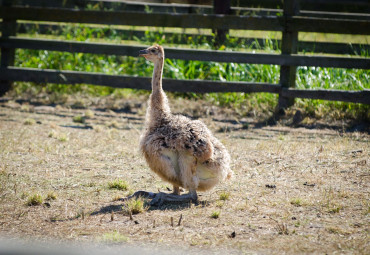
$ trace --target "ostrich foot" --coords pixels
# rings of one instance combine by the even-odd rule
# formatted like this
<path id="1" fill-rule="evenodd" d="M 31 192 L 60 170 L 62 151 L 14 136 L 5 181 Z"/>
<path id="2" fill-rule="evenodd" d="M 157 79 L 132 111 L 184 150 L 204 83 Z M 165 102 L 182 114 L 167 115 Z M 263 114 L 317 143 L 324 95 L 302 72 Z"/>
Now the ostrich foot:
<path id="1" fill-rule="evenodd" d="M 138 191 L 133 194 L 133 195 L 123 198 L 120 199 L 120 201 L 125 201 L 129 200 L 133 198 L 137 198 L 141 197 L 144 198 L 153 199 L 150 203 L 151 206 L 160 206 L 167 203 L 188 203 L 190 202 L 197 203 L 198 199 L 196 192 L 190 192 L 187 194 L 180 195 L 174 194 L 169 194 L 161 192 L 157 193 L 150 192 L 144 191 Z"/>
<path id="2" fill-rule="evenodd" d="M 181 195 L 173 194 L 169 194 L 161 192 L 155 194 L 155 196 L 150 203 L 151 206 L 160 206 L 167 203 L 191 203 L 189 202 L 197 203 L 198 199 L 198 198 L 196 193 L 190 193 Z"/>
<path id="3" fill-rule="evenodd" d="M 123 201 L 127 201 L 133 198 L 140 198 L 138 197 L 153 199 L 157 194 L 152 192 L 142 191 L 138 191 L 136 192 L 132 195 L 124 198 L 121 198 L 118 200 Z"/>

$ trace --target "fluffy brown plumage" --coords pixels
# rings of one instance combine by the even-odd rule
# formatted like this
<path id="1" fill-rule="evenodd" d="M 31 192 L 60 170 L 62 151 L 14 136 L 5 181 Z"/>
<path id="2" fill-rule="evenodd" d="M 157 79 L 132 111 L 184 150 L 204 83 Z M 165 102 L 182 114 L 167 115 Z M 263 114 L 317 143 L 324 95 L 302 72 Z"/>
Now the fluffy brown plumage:
<path id="1" fill-rule="evenodd" d="M 230 156 L 226 149 L 218 139 L 213 136 L 211 132 L 204 123 L 198 120 L 193 120 L 181 115 L 175 115 L 171 113 L 167 98 L 162 88 L 162 78 L 164 58 L 164 51 L 161 46 L 156 45 L 140 52 L 142 56 L 154 63 L 154 68 L 152 82 L 152 93 L 149 99 L 144 132 L 141 137 L 140 148 L 151 170 L 158 174 L 162 179 L 171 183 L 174 185 L 174 193 L 179 194 L 179 187 L 187 188 L 193 200 L 196 200 L 196 190 L 207 190 L 213 187 L 221 181 L 232 176 L 232 172 L 230 168 Z"/>

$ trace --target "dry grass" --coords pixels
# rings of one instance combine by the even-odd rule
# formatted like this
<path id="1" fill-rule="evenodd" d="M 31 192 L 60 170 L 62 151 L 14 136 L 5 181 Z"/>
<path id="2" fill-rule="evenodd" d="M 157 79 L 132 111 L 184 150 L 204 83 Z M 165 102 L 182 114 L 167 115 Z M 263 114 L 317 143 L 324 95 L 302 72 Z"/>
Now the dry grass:
<path id="1" fill-rule="evenodd" d="M 124 204 L 116 199 L 137 190 L 158 191 L 170 187 L 149 170 L 137 148 L 144 117 L 143 113 L 120 113 L 109 111 L 95 111 L 89 112 L 58 107 L 36 107 L 2 103 L 0 115 L 0 234 L 4 237 L 21 237 L 30 239 L 92 241 L 139 244 L 152 243 L 184 247 L 196 246 L 205 249 L 227 249 L 229 253 L 267 253 L 271 254 L 336 253 L 370 254 L 369 239 L 369 134 L 359 133 L 344 133 L 326 129 L 312 129 L 269 126 L 256 128 L 253 120 L 236 121 L 226 113 L 221 116 L 204 117 L 203 119 L 216 134 L 229 150 L 232 156 L 235 178 L 218 186 L 212 191 L 200 193 L 200 205 L 166 205 L 159 208 L 151 207 L 131 217 L 126 213 Z M 27 206 L 28 198 L 38 193 L 45 202 L 42 206 Z M 125 180 L 129 189 L 110 189 L 108 183 L 113 180 Z M 73 122 L 73 116 L 89 115 L 85 123 Z M 34 120 L 33 125 L 24 125 L 24 119 Z M 211 215 L 219 212 L 217 220 Z"/>

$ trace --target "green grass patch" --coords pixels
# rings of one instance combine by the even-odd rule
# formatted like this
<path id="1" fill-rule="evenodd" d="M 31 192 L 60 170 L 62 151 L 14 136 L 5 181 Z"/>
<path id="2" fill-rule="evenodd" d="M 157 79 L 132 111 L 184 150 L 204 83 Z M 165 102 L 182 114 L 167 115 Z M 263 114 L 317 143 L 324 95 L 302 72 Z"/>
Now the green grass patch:
<path id="1" fill-rule="evenodd" d="M 126 242 L 130 239 L 128 237 L 120 233 L 116 230 L 115 231 L 107 233 L 104 233 L 99 240 L 105 243 L 121 243 Z"/>
<path id="2" fill-rule="evenodd" d="M 337 207 L 330 208 L 328 211 L 328 212 L 333 214 L 338 213 L 340 212 L 341 208 L 341 206 L 337 206 Z"/>
<path id="3" fill-rule="evenodd" d="M 214 219 L 218 219 L 220 216 L 220 211 L 215 211 L 211 213 L 210 217 Z"/>
<path id="4" fill-rule="evenodd" d="M 138 214 L 143 212 L 148 208 L 146 207 L 145 206 L 145 201 L 141 198 L 137 198 L 135 199 L 131 199 L 125 202 L 123 208 L 124 212 L 125 212 L 128 214 L 133 214 L 131 215 Z"/>
<path id="5" fill-rule="evenodd" d="M 24 125 L 33 125 L 37 122 L 33 119 L 27 119 L 24 121 Z"/>
<path id="6" fill-rule="evenodd" d="M 108 188 L 111 189 L 115 189 L 125 191 L 129 189 L 129 186 L 127 182 L 123 180 L 119 179 L 116 179 L 108 183 Z"/>
<path id="7" fill-rule="evenodd" d="M 293 206 L 299 207 L 303 206 L 305 204 L 304 201 L 300 198 L 294 198 L 290 200 L 290 204 L 295 205 Z"/>
<path id="8" fill-rule="evenodd" d="M 224 191 L 220 193 L 219 198 L 219 199 L 224 201 L 229 200 L 230 196 L 230 193 L 225 191 Z"/>
<path id="9" fill-rule="evenodd" d="M 77 115 L 73 117 L 73 122 L 78 123 L 85 123 L 86 118 L 85 117 L 80 115 Z"/>
<path id="10" fill-rule="evenodd" d="M 56 200 L 57 198 L 57 196 L 55 192 L 49 192 L 46 197 L 45 200 Z"/>
<path id="11" fill-rule="evenodd" d="M 57 138 L 58 140 L 62 142 L 66 142 L 69 141 L 69 138 L 67 134 L 65 133 L 60 133 Z"/>
<path id="12" fill-rule="evenodd" d="M 44 200 L 42 196 L 40 194 L 36 193 L 31 195 L 30 195 L 27 200 L 27 205 L 30 206 L 35 206 L 40 205 L 42 204 Z"/>

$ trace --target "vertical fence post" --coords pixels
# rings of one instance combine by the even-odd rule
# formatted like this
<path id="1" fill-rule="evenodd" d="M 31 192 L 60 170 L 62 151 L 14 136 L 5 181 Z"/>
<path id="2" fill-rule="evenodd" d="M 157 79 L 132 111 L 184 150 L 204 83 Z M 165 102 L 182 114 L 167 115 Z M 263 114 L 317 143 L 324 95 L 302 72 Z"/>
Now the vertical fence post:
<path id="1" fill-rule="evenodd" d="M 283 7 L 283 13 L 285 21 L 284 26 L 285 26 L 282 35 L 281 54 L 285 54 L 288 55 L 297 53 L 298 35 L 298 31 L 292 31 L 290 22 L 289 17 L 299 14 L 299 9 L 298 0 L 284 0 Z M 296 66 L 290 66 L 282 65 L 280 69 L 280 85 L 282 89 L 287 88 L 291 88 L 295 87 L 296 73 Z M 278 108 L 278 112 L 284 112 L 284 109 L 294 104 L 294 98 L 283 97 L 281 93 L 279 95 Z"/>
<path id="2" fill-rule="evenodd" d="M 9 37 L 10 36 L 15 36 L 16 34 L 16 20 L 14 19 L 6 19 L 6 18 L 2 20 L 1 33 L 2 33 L 1 38 L 5 39 Z M 0 66 L 3 67 L 13 66 L 14 65 L 15 55 L 15 49 L 1 47 L 1 61 Z M 9 91 L 12 85 L 11 81 L 4 80 L 0 80 L 0 96 L 4 95 L 7 91 Z M 2 6 L 11 6 L 12 2 L 12 0 L 4 0 L 2 4 Z"/>
<path id="3" fill-rule="evenodd" d="M 231 8 L 231 0 L 213 0 L 213 10 L 214 14 L 230 14 Z M 222 44 L 225 40 L 228 33 L 228 30 L 222 30 L 218 29 L 213 31 L 216 35 L 215 42 L 215 46 L 218 46 Z"/>

